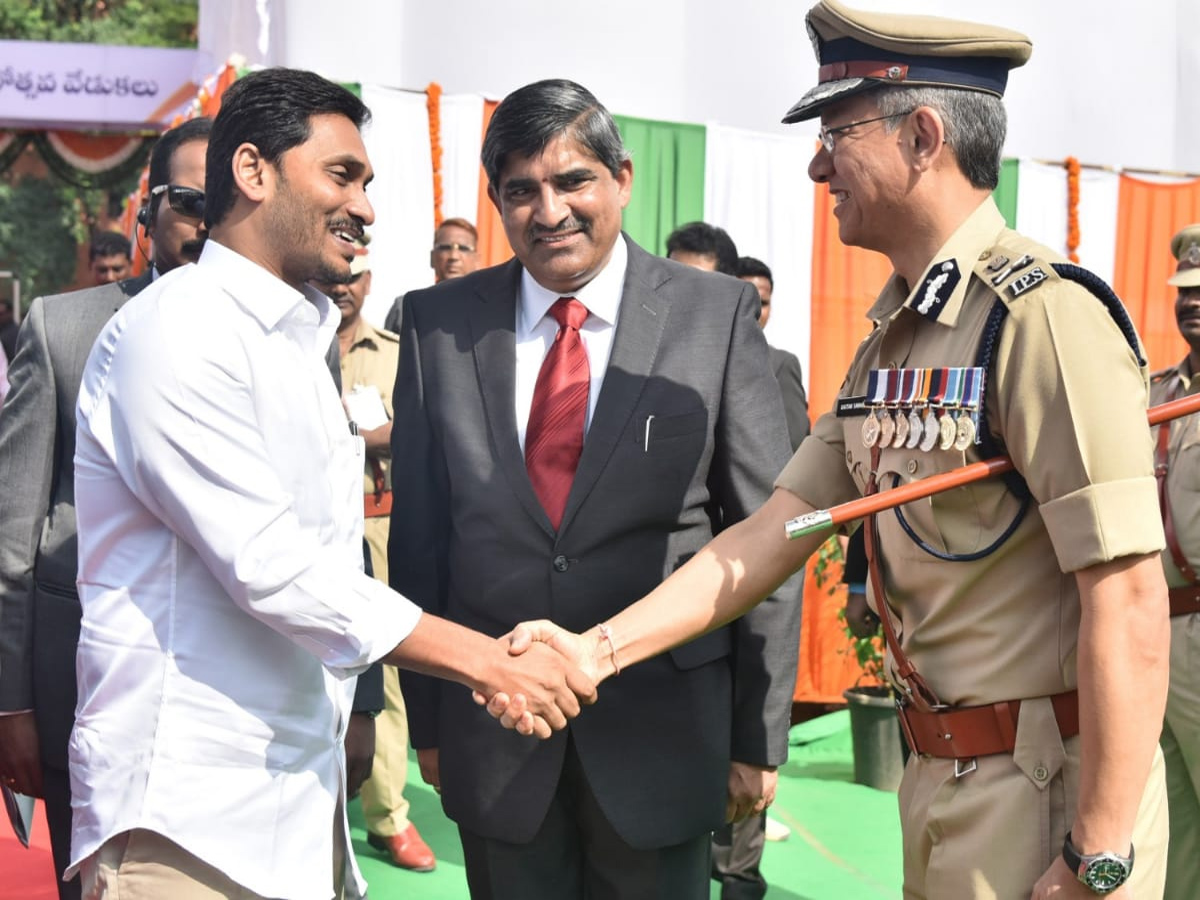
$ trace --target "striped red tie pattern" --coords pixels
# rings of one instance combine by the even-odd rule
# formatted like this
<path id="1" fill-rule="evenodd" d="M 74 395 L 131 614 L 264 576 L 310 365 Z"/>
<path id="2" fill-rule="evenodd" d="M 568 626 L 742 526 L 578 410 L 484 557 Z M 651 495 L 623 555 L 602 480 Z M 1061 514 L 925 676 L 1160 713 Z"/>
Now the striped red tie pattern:
<path id="1" fill-rule="evenodd" d="M 588 317 L 588 309 L 576 299 L 563 297 L 554 303 L 549 312 L 559 325 L 558 333 L 544 360 L 536 382 L 526 434 L 525 457 L 528 472 L 535 492 L 555 529 L 559 527 L 582 450 L 590 384 L 590 369 L 587 355 L 579 330 Z"/>

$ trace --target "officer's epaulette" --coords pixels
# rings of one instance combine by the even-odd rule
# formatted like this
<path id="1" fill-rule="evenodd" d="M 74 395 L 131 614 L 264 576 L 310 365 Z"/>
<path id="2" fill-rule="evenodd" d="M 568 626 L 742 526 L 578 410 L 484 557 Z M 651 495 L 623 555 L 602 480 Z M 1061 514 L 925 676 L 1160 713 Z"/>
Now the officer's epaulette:
<path id="1" fill-rule="evenodd" d="M 1047 283 L 1061 280 L 1059 275 L 1041 252 L 1038 244 L 1014 234 L 1006 234 L 1004 239 L 982 254 L 974 270 L 975 274 L 1008 304 Z"/>
<path id="2" fill-rule="evenodd" d="M 375 331 L 378 336 L 385 341 L 398 344 L 400 342 L 399 335 L 393 332 L 380 328 L 375 328 Z"/>

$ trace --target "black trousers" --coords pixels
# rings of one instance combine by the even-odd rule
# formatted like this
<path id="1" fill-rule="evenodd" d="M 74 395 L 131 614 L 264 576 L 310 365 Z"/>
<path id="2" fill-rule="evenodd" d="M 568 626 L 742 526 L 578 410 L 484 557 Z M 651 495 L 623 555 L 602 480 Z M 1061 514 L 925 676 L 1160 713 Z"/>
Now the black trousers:
<path id="1" fill-rule="evenodd" d="M 763 900 L 767 890 L 767 884 L 759 869 L 764 849 L 766 814 L 762 813 L 725 827 L 713 833 L 713 843 L 712 878 L 721 883 L 721 900 Z"/>
<path id="2" fill-rule="evenodd" d="M 682 844 L 651 850 L 638 850 L 625 843 L 608 822 L 587 782 L 573 744 L 569 741 L 563 771 L 546 819 L 530 844 L 514 844 L 482 837 L 460 827 L 468 885 L 472 900 L 689 900 L 708 900 L 711 835 L 706 832 Z"/>
<path id="3" fill-rule="evenodd" d="M 67 882 L 62 882 L 62 876 L 69 863 L 72 820 L 69 774 L 65 771 L 47 766 L 43 763 L 43 781 L 45 809 L 60 900 L 81 900 L 81 883 L 78 876 Z"/>

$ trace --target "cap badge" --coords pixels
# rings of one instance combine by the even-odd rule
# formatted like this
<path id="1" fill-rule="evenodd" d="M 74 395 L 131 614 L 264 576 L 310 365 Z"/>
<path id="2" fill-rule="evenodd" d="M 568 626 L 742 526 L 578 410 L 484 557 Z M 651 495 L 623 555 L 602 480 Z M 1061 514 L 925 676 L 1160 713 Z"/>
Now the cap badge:
<path id="1" fill-rule="evenodd" d="M 1194 266 L 1200 266 L 1200 243 L 1193 242 L 1188 248 L 1185 254 L 1181 257 L 1181 261 L 1185 261 Z"/>
<path id="2" fill-rule="evenodd" d="M 886 70 L 886 74 L 889 79 L 894 80 L 901 78 L 904 70 L 899 66 L 891 66 Z"/>

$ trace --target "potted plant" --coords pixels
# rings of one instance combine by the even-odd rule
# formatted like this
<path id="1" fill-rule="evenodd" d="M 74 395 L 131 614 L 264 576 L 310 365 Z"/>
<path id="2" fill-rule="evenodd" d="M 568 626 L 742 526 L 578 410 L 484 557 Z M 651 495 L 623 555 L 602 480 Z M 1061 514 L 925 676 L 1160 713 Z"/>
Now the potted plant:
<path id="1" fill-rule="evenodd" d="M 867 609 L 865 594 L 865 563 L 861 556 L 861 531 L 843 552 L 840 538 L 832 537 L 821 547 L 816 564 L 815 579 L 820 586 L 831 581 L 831 568 L 842 567 L 849 597 L 846 605 L 838 614 L 849 642 L 845 651 L 854 655 L 861 671 L 855 685 L 842 692 L 849 708 L 854 759 L 855 783 L 893 792 L 898 789 L 907 755 L 896 712 L 894 693 L 884 677 L 884 645 L 881 627 L 877 617 L 861 615 Z M 860 611 L 847 616 L 847 608 Z M 833 593 L 834 584 L 830 584 L 829 593 Z"/>

